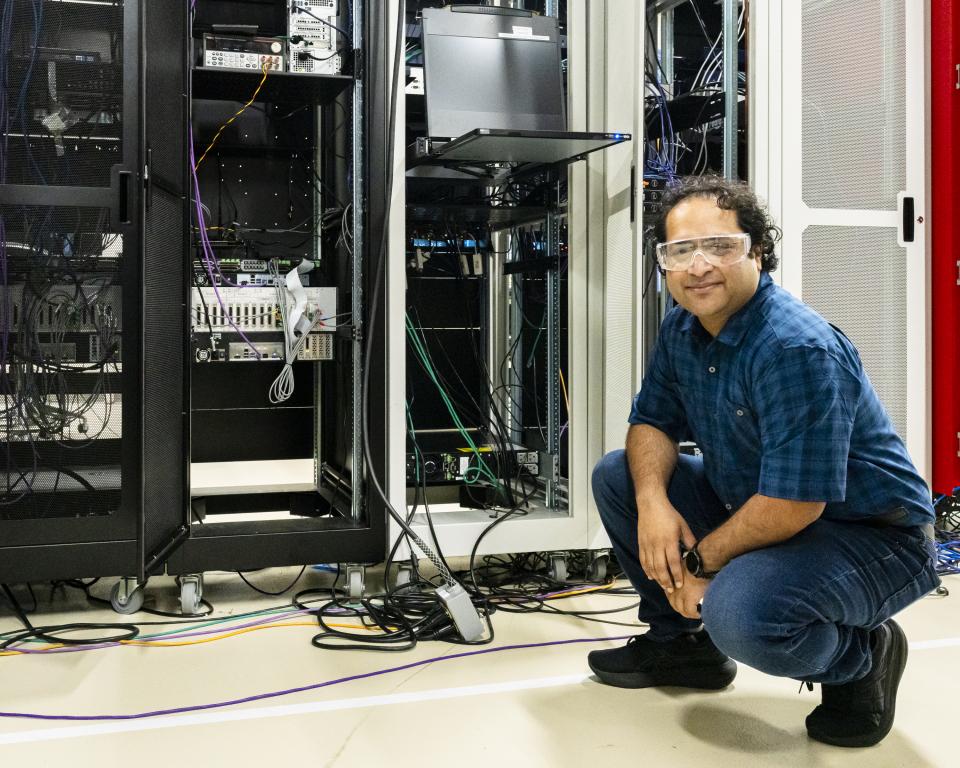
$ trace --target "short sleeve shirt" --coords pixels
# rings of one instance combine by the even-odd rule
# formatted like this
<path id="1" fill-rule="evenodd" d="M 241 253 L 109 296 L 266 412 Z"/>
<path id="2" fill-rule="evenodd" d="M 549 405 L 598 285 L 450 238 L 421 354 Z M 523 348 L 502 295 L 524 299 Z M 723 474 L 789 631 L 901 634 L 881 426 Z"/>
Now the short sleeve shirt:
<path id="1" fill-rule="evenodd" d="M 727 510 L 735 511 L 755 494 L 790 500 L 825 502 L 825 519 L 856 520 L 879 515 L 899 515 L 898 525 L 920 525 L 934 521 L 929 489 L 916 470 L 864 370 L 857 350 L 845 335 L 762 273 L 757 291 L 747 304 L 729 319 L 715 339 L 692 314 L 678 306 L 667 314 L 628 421 L 654 426 L 676 441 L 693 440 L 703 452 L 706 476 Z"/>

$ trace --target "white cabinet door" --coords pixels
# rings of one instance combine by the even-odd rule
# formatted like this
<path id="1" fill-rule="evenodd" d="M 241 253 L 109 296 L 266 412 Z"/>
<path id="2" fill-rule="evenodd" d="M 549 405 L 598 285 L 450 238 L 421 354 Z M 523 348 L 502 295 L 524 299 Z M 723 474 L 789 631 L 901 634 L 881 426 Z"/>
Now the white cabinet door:
<path id="1" fill-rule="evenodd" d="M 925 160 L 924 3 L 920 0 L 783 0 L 770 16 L 771 47 L 779 30 L 780 52 L 768 51 L 782 67 L 779 90 L 771 81 L 765 108 L 780 111 L 768 124 L 770 147 L 779 146 L 779 160 L 769 153 L 769 181 L 763 171 L 758 177 L 767 182 L 784 230 L 781 280 L 783 285 L 843 330 L 859 348 L 866 370 L 921 473 L 929 480 L 927 284 L 929 272 L 925 241 Z"/>

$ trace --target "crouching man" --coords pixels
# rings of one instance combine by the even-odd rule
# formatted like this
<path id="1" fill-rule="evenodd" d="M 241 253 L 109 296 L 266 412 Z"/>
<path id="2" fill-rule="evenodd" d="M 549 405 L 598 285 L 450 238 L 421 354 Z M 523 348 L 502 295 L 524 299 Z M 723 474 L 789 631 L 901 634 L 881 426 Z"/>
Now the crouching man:
<path id="1" fill-rule="evenodd" d="M 892 727 L 898 686 L 907 660 L 907 637 L 890 617 L 937 586 L 930 494 L 876 395 L 850 339 L 771 280 L 779 232 L 748 187 L 713 177 L 687 179 L 666 195 L 658 231 L 657 258 L 677 307 L 668 312 L 631 414 L 626 449 L 607 454 L 593 471 L 593 492 L 619 562 L 641 597 L 639 616 L 650 629 L 618 649 L 591 652 L 588 663 L 601 682 L 622 687 L 676 686 L 719 690 L 733 682 L 739 661 L 774 676 L 821 684 L 822 701 L 805 720 L 810 738 L 840 746 L 869 746 L 882 740 Z M 695 440 L 703 457 L 678 454 L 678 440 Z"/>

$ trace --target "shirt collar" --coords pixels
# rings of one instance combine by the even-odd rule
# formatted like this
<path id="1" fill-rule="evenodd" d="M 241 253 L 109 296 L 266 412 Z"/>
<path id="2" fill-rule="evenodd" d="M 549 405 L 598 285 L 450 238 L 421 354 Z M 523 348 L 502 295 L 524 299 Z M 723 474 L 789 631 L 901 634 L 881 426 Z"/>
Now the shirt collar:
<path id="1" fill-rule="evenodd" d="M 754 325 L 755 316 L 765 297 L 774 290 L 774 284 L 770 275 L 764 271 L 760 276 L 758 286 L 754 294 L 743 307 L 731 316 L 718 335 L 716 340 L 728 346 L 734 347 L 740 344 L 748 328 Z M 714 340 L 701 324 L 698 318 L 684 309 L 684 315 L 677 325 L 680 330 L 691 332 L 708 342 Z"/>

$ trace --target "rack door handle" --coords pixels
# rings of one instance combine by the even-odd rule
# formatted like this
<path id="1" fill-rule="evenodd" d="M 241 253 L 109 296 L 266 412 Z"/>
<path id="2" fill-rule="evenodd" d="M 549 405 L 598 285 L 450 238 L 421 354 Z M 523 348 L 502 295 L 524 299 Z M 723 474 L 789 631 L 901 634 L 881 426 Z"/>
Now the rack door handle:
<path id="1" fill-rule="evenodd" d="M 131 224 L 129 202 L 131 173 L 128 171 L 120 171 L 118 174 L 118 219 L 121 224 Z"/>
<path id="2" fill-rule="evenodd" d="M 898 193 L 898 207 L 900 218 L 898 236 L 898 244 L 902 247 L 915 242 L 916 236 L 916 224 L 923 219 L 917 220 L 915 198 L 905 192 Z"/>

